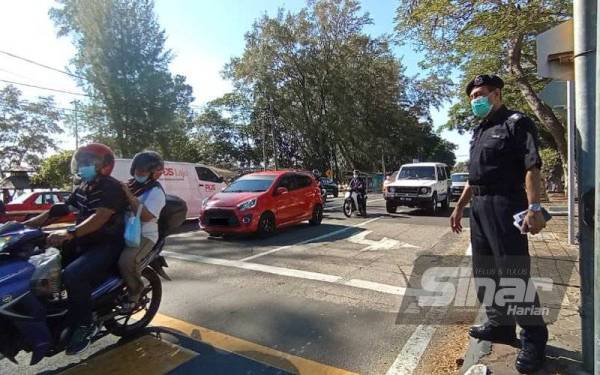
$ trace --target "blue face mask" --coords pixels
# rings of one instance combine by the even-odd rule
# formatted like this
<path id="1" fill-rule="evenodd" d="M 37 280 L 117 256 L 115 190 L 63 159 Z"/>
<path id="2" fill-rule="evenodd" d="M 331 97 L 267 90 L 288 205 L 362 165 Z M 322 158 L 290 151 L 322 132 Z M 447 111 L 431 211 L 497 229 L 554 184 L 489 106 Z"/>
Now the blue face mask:
<path id="1" fill-rule="evenodd" d="M 145 183 L 148 179 L 150 177 L 146 176 L 139 176 L 135 175 L 134 177 L 137 182 L 140 183 Z"/>
<path id="2" fill-rule="evenodd" d="M 480 118 L 484 118 L 490 113 L 492 109 L 492 105 L 487 97 L 483 96 L 472 100 L 471 105 L 472 111 L 474 115 Z"/>
<path id="3" fill-rule="evenodd" d="M 83 166 L 79 167 L 78 172 L 78 174 L 84 182 L 90 182 L 94 180 L 97 174 L 96 169 L 97 168 L 93 165 L 89 166 Z"/>

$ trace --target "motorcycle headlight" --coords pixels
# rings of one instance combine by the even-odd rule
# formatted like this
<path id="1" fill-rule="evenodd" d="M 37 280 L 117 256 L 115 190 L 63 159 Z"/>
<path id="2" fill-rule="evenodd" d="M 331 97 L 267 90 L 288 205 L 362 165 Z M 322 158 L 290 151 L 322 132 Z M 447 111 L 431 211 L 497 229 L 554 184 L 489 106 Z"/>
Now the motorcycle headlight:
<path id="1" fill-rule="evenodd" d="M 419 190 L 421 194 L 426 194 L 431 190 L 427 187 L 421 187 L 423 188 L 419 188 L 421 189 Z"/>
<path id="2" fill-rule="evenodd" d="M 242 203 L 238 205 L 238 209 L 241 211 L 247 210 L 255 207 L 257 203 L 257 199 L 255 198 L 250 200 L 249 200 Z"/>

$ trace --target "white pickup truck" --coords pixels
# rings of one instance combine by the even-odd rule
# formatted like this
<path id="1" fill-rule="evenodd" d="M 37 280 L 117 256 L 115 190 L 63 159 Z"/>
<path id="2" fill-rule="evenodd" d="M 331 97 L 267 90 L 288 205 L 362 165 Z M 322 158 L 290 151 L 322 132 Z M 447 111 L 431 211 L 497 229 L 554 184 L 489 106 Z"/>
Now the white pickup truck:
<path id="1" fill-rule="evenodd" d="M 386 201 L 386 209 L 388 213 L 395 213 L 398 206 L 417 207 L 426 209 L 432 214 L 436 215 L 440 203 L 443 209 L 448 209 L 450 202 L 450 183 L 447 165 L 442 163 L 415 163 L 402 165 L 397 175 L 395 180 L 390 182 L 385 185 L 384 197 Z"/>

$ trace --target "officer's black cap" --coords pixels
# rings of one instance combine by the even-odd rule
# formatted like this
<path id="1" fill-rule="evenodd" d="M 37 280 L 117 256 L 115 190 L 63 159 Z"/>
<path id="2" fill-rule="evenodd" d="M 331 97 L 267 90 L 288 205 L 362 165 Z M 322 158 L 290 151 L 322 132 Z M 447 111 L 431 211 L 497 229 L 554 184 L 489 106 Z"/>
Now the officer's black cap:
<path id="1" fill-rule="evenodd" d="M 466 87 L 466 93 L 469 97 L 471 92 L 475 87 L 486 86 L 490 86 L 501 89 L 504 87 L 504 83 L 502 79 L 496 75 L 490 75 L 484 74 L 486 75 L 477 75 L 474 79 L 470 81 Z"/>

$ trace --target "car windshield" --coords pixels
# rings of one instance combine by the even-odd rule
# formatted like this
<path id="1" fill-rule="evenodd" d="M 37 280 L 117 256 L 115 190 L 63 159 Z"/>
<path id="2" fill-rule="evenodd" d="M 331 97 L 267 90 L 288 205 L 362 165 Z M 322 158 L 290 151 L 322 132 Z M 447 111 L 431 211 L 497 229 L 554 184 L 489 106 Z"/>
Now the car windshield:
<path id="1" fill-rule="evenodd" d="M 468 179 L 468 175 L 466 174 L 453 174 L 451 177 L 452 182 L 466 182 Z"/>
<path id="2" fill-rule="evenodd" d="M 22 193 L 17 197 L 10 202 L 11 203 L 21 204 L 25 202 L 28 198 L 32 196 L 35 193 L 29 192 L 31 193 L 24 193 L 26 192 Z"/>
<path id="3" fill-rule="evenodd" d="M 269 189 L 276 177 L 275 175 L 252 175 L 250 176 L 245 176 L 240 178 L 227 187 L 223 192 L 227 193 L 250 192 L 263 192 Z"/>
<path id="4" fill-rule="evenodd" d="M 421 166 L 417 167 L 403 167 L 400 171 L 398 175 L 398 180 L 405 179 L 418 179 L 435 180 L 435 168 L 427 166 Z"/>

